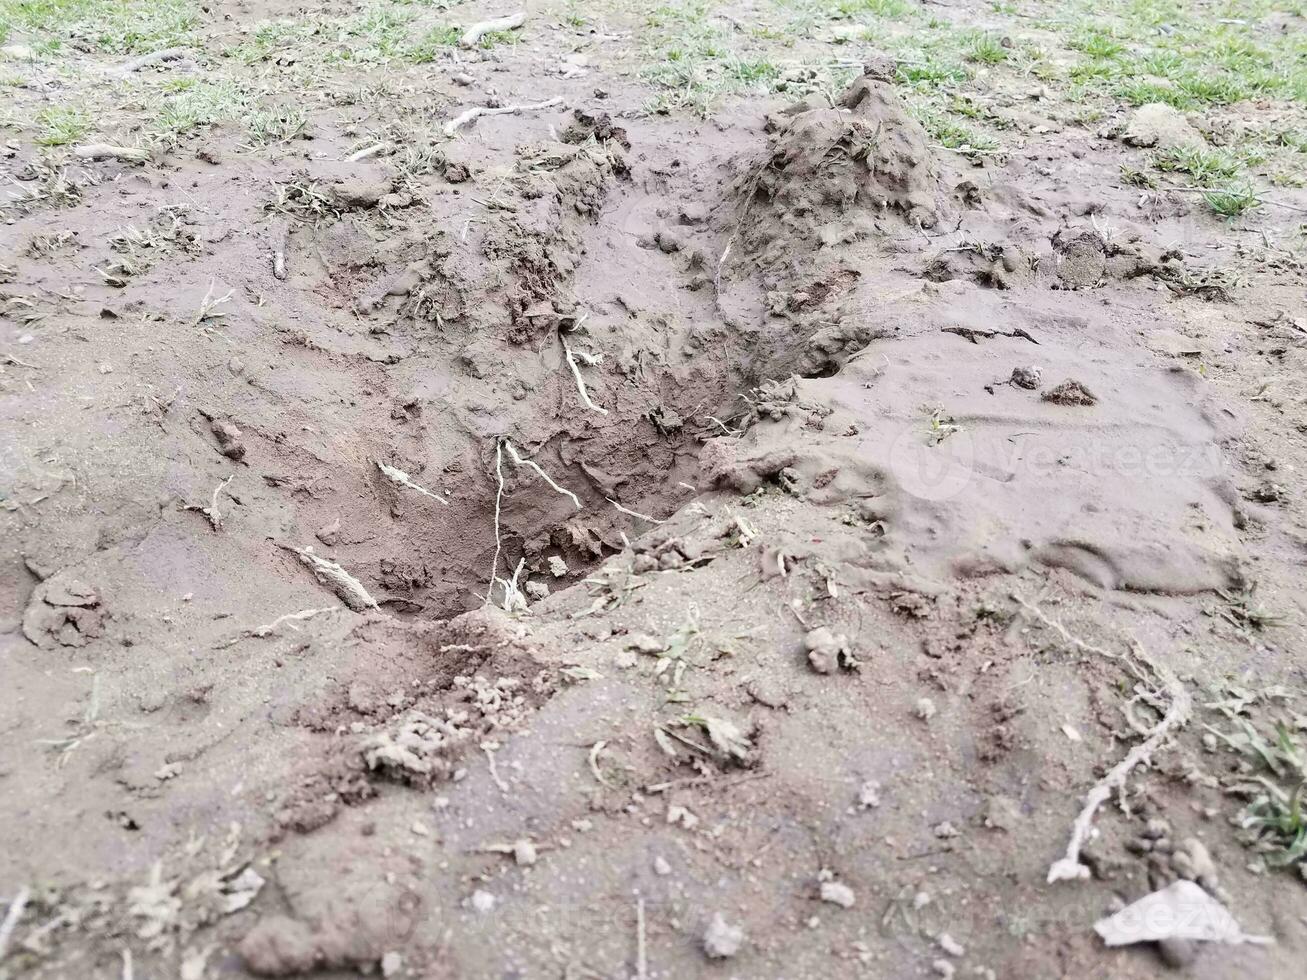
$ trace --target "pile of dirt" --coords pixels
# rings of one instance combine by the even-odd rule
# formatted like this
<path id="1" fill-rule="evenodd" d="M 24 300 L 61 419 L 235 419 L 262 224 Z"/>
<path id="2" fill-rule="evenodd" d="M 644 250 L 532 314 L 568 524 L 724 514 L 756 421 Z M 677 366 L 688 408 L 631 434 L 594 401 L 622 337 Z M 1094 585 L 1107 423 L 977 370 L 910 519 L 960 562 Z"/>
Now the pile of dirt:
<path id="1" fill-rule="evenodd" d="M 742 253 L 766 274 L 786 267 L 798 256 L 804 263 L 821 261 L 821 249 L 832 250 L 880 232 L 887 213 L 898 213 L 910 227 L 934 228 L 943 211 L 934 159 L 923 127 L 910 117 L 888 81 L 866 74 L 853 83 L 834 107 L 806 99 L 770 118 L 767 152 L 738 178 L 729 206 L 719 214 L 719 223 L 732 229 Z"/>
<path id="2" fill-rule="evenodd" d="M 736 105 L 708 123 L 638 112 L 644 93 L 563 48 L 609 40 L 554 22 L 528 45 L 458 49 L 402 79 L 424 92 L 371 143 L 389 88 L 311 106 L 313 137 L 251 148 L 221 127 L 179 137 L 148 161 L 87 160 L 66 206 L 35 197 L 13 212 L 2 301 L 14 344 L 0 381 L 19 466 L 4 482 L 7 720 L 0 746 L 6 913 L 0 976 L 373 974 L 422 977 L 925 974 L 1094 976 L 1139 965 L 1105 957 L 1091 923 L 1145 889 L 1191 878 L 1285 948 L 1214 948 L 1212 972 L 1274 974 L 1307 942 L 1223 820 L 1271 742 L 1203 739 L 1279 709 L 1288 689 L 1246 690 L 1291 663 L 1252 581 L 1293 609 L 1301 562 L 1297 442 L 1257 443 L 1254 412 L 1293 413 L 1301 330 L 1290 313 L 1225 309 L 1195 297 L 1250 300 L 1176 239 L 1174 223 L 1142 228 L 1137 189 L 1120 187 L 1117 140 L 1048 169 L 1046 145 L 1000 160 L 947 153 L 903 109 L 884 65 L 869 67 L 834 104 Z M 1120 806 L 1075 816 L 1126 758 Z M 563 97 L 537 102 L 542 49 Z M 1297 279 L 1255 300 L 1292 309 Z M 1093 876 L 1048 888 L 1053 862 Z M 35 151 L 20 145 L 0 168 L 27 173 Z"/>

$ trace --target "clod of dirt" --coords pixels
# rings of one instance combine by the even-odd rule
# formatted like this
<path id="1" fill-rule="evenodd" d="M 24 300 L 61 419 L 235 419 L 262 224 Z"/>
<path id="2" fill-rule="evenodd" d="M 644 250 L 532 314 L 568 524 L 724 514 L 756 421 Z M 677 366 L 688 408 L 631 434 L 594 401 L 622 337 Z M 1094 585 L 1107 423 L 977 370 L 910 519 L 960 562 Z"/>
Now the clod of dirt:
<path id="1" fill-rule="evenodd" d="M 210 429 L 219 444 L 219 451 L 225 456 L 234 460 L 242 460 L 246 453 L 246 448 L 240 440 L 241 432 L 235 425 L 227 421 L 216 420 L 211 422 Z"/>
<path id="2" fill-rule="evenodd" d="M 36 587 L 24 612 L 22 627 L 24 635 L 33 643 L 42 649 L 53 649 L 60 646 L 80 647 L 103 635 L 105 614 L 98 594 L 93 588 L 78 580 L 64 575 L 57 575 L 41 583 Z"/>
<path id="3" fill-rule="evenodd" d="M 1191 126 L 1179 111 L 1163 103 L 1151 103 L 1136 109 L 1128 121 L 1122 136 L 1123 141 L 1129 145 L 1140 147 L 1154 147 L 1161 149 L 1191 148 L 1205 146 L 1205 141 L 1201 134 Z"/>
<path id="4" fill-rule="evenodd" d="M 312 930 L 303 923 L 285 916 L 270 916 L 262 920 L 244 937 L 239 947 L 239 952 L 249 970 L 257 976 L 288 976 L 307 972 L 316 966 L 317 949 Z"/>
<path id="5" fill-rule="evenodd" d="M 875 219 L 886 209 L 899 210 L 911 224 L 932 228 L 938 219 L 937 178 L 924 129 L 908 115 L 889 84 L 864 75 L 850 86 L 836 107 L 805 100 L 768 119 L 772 129 L 766 158 L 752 167 L 737 186 L 740 233 L 746 250 L 766 269 L 787 262 L 805 246 L 831 246 L 872 233 Z"/>
<path id="6" fill-rule="evenodd" d="M 389 178 L 381 177 L 355 176 L 342 178 L 336 181 L 332 188 L 332 192 L 336 201 L 341 207 L 348 208 L 365 209 L 377 206 L 392 190 L 392 182 Z"/>
<path id="7" fill-rule="evenodd" d="M 1060 229 L 1053 239 L 1057 275 L 1062 288 L 1079 289 L 1097 286 L 1103 281 L 1108 269 L 1107 245 L 1096 231 L 1084 230 L 1065 234 Z"/>
<path id="8" fill-rule="evenodd" d="M 422 784 L 452 775 L 453 767 L 449 752 L 467 740 L 467 733 L 451 722 L 436 719 L 414 708 L 403 716 L 390 731 L 382 731 L 367 738 L 361 746 L 362 755 L 369 769 L 406 783 Z"/>
<path id="9" fill-rule="evenodd" d="M 1171 863 L 1174 871 L 1182 878 L 1194 881 L 1216 897 L 1225 899 L 1220 884 L 1216 866 L 1205 844 L 1197 838 L 1189 837 L 1181 841 L 1171 856 Z"/>
<path id="10" fill-rule="evenodd" d="M 930 259 L 922 272 L 925 277 L 934 282 L 957 280 L 972 281 L 982 286 L 1003 290 L 1010 289 L 1033 282 L 1039 258 L 1019 246 L 999 243 L 966 243 L 946 250 Z"/>
<path id="11" fill-rule="evenodd" d="M 835 634 L 827 627 L 819 627 L 812 630 L 804 637 L 803 645 L 812 669 L 820 674 L 829 674 L 839 668 L 850 669 L 859 666 L 850 651 L 847 638 L 844 634 Z"/>
<path id="12" fill-rule="evenodd" d="M 745 940 L 745 935 L 741 927 L 729 925 L 720 912 L 715 914 L 703 936 L 703 946 L 705 954 L 711 959 L 725 959 L 737 955 Z"/>
<path id="13" fill-rule="evenodd" d="M 560 136 L 564 143 L 581 144 L 592 138 L 601 143 L 613 142 L 625 149 L 629 150 L 631 145 L 625 129 L 615 124 L 609 115 L 603 112 L 593 113 L 578 109 L 573 111 L 573 122 L 566 127 Z"/>
<path id="14" fill-rule="evenodd" d="M 1041 396 L 1043 401 L 1065 406 L 1091 406 L 1097 404 L 1098 398 L 1082 383 L 1073 379 L 1068 379 L 1045 393 Z"/>
<path id="15" fill-rule="evenodd" d="M 399 901 L 386 901 L 352 909 L 345 905 L 330 911 L 314 925 L 283 915 L 271 915 L 260 920 L 241 941 L 238 951 L 249 971 L 258 976 L 294 976 L 318 970 L 363 971 L 370 973 L 382 962 L 389 938 L 412 927 L 411 913 Z"/>
<path id="16" fill-rule="evenodd" d="M 1042 369 L 1037 366 L 1026 366 L 1013 369 L 1009 382 L 1014 386 L 1029 390 L 1037 390 L 1042 383 Z"/>

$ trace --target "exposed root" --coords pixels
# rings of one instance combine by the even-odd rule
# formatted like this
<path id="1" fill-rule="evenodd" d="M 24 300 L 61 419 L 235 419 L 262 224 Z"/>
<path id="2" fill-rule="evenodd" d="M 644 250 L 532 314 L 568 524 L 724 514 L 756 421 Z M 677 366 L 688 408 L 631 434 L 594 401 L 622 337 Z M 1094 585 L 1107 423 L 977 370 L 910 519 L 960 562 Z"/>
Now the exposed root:
<path id="1" fill-rule="evenodd" d="M 184 510 L 202 513 L 209 521 L 214 531 L 222 531 L 222 515 L 218 508 L 218 498 L 234 477 L 230 476 L 217 486 L 213 492 L 209 506 L 195 505 L 184 505 Z"/>
<path id="2" fill-rule="evenodd" d="M 526 607 L 525 597 L 519 592 L 516 584 L 523 565 L 521 561 L 511 580 L 506 580 L 498 576 L 498 562 L 502 551 L 501 518 L 504 483 L 502 464 L 505 449 L 514 464 L 532 469 L 556 492 L 569 498 L 577 509 L 581 510 L 581 503 L 577 495 L 558 484 L 534 461 L 524 458 L 508 440 L 504 439 L 496 447 L 495 467 L 497 483 L 494 518 L 495 547 L 489 588 L 485 597 L 486 605 L 492 601 L 496 584 L 502 585 L 505 592 L 504 609 L 511 612 L 519 601 L 522 609 Z"/>
<path id="3" fill-rule="evenodd" d="M 496 448 L 495 467 L 496 471 L 497 485 L 494 514 L 494 526 L 495 546 L 490 583 L 485 599 L 486 605 L 492 601 L 494 586 L 498 578 L 497 570 L 499 558 L 502 550 L 501 525 L 501 506 L 505 486 L 502 469 L 503 443 L 499 443 Z"/>
<path id="4" fill-rule="evenodd" d="M 397 468 L 377 460 L 376 464 L 382 473 L 395 484 L 408 488 L 438 501 L 447 507 L 449 502 L 437 494 L 415 483 L 407 473 Z"/>
<path id="5" fill-rule="evenodd" d="M 1089 878 L 1091 870 L 1080 861 L 1081 849 L 1092 833 L 1094 815 L 1115 791 L 1122 791 L 1130 774 L 1139 766 L 1146 765 L 1171 734 L 1186 723 L 1192 711 L 1192 699 L 1178 678 L 1168 669 L 1147 659 L 1138 648 L 1124 656 L 1084 641 L 1070 633 L 1063 625 L 1020 596 L 1013 593 L 1013 598 L 1028 616 L 1056 633 L 1068 645 L 1081 652 L 1123 662 L 1148 688 L 1159 684 L 1162 691 L 1150 691 L 1145 699 L 1154 704 L 1166 703 L 1165 713 L 1157 724 L 1145 732 L 1145 740 L 1135 746 L 1091 788 L 1085 798 L 1084 806 L 1075 819 L 1065 855 L 1050 866 L 1046 882 Z"/>
<path id="6" fill-rule="evenodd" d="M 605 787 L 612 788 L 612 784 L 604 778 L 599 766 L 599 759 L 600 755 L 607 744 L 607 740 L 600 740 L 593 745 L 588 755 L 588 765 L 593 776 L 598 783 Z"/>
<path id="7" fill-rule="evenodd" d="M 626 515 L 655 524 L 664 524 L 665 520 L 646 515 L 627 508 L 611 498 L 606 498 L 618 511 Z"/>
<path id="8" fill-rule="evenodd" d="M 637 899 L 636 910 L 637 944 L 637 980 L 647 980 L 648 974 L 648 964 L 645 914 L 645 902 L 642 897 Z"/>
<path id="9" fill-rule="evenodd" d="M 574 352 L 564 338 L 562 342 L 567 362 L 577 385 L 582 402 L 590 409 L 602 415 L 607 415 L 609 411 L 594 403 L 590 397 L 577 363 L 577 359 L 584 360 L 589 366 L 597 365 L 602 360 L 602 355 L 595 355 L 579 351 Z"/>
<path id="10" fill-rule="evenodd" d="M 522 457 L 508 440 L 503 440 L 503 446 L 508 452 L 511 459 L 516 465 L 528 467 L 533 470 L 556 492 L 569 498 L 573 503 L 578 511 L 582 509 L 581 503 L 577 495 L 561 486 L 550 477 L 538 464 L 531 460 Z"/>
<path id="11" fill-rule="evenodd" d="M 288 235 L 288 230 L 284 225 L 273 231 L 274 237 L 272 261 L 273 277 L 280 281 L 287 280 L 287 265 L 286 258 Z"/>
<path id="12" fill-rule="evenodd" d="M 108 159 L 129 163 L 143 163 L 149 160 L 150 154 L 147 149 L 139 147 L 129 147 L 103 143 L 91 143 L 76 147 L 72 152 L 77 159 L 93 161 Z"/>
<path id="13" fill-rule="evenodd" d="M 320 583 L 332 589 L 350 609 L 361 612 L 367 609 L 379 609 L 378 604 L 361 583 L 336 563 L 316 555 L 310 546 L 302 549 L 281 545 L 284 549 L 294 552 L 303 564 L 311 570 Z"/>
<path id="14" fill-rule="evenodd" d="M 346 159 L 347 162 L 357 162 L 377 156 L 381 154 L 388 149 L 389 144 L 382 142 L 361 148 L 350 155 Z"/>
<path id="15" fill-rule="evenodd" d="M 340 606 L 305 609 L 297 612 L 284 614 L 278 617 L 270 623 L 244 630 L 218 648 L 224 649 L 233 645 L 243 638 L 265 638 L 275 633 L 284 624 L 288 624 L 291 630 L 298 631 L 298 624 L 322 614 L 338 611 Z"/>
<path id="16" fill-rule="evenodd" d="M 511 579 L 495 578 L 495 582 L 503 588 L 504 594 L 503 608 L 505 612 L 525 611 L 527 607 L 527 600 L 518 583 L 525 564 L 525 558 L 521 558 L 514 571 Z"/>
<path id="17" fill-rule="evenodd" d="M 119 74 L 126 76 L 148 67 L 172 61 L 179 61 L 183 59 L 190 53 L 186 47 L 174 47 L 159 50 L 145 54 L 127 62 L 118 69 Z"/>
<path id="18" fill-rule="evenodd" d="M 3 922 L 0 922 L 0 962 L 4 961 L 14 932 L 30 898 L 31 892 L 28 887 L 22 887 L 11 901 Z"/>
<path id="19" fill-rule="evenodd" d="M 473 24 L 464 32 L 459 42 L 460 47 L 467 49 L 474 48 L 486 34 L 517 29 L 523 26 L 526 20 L 526 11 L 522 10 L 513 14 Z"/>
<path id="20" fill-rule="evenodd" d="M 507 106 L 495 108 L 483 107 L 473 107 L 465 111 L 445 124 L 443 131 L 446 137 L 453 137 L 458 130 L 482 116 L 513 114 L 529 111 L 536 111 L 560 105 L 564 102 L 561 97 L 555 97 L 539 103 Z"/>
<path id="21" fill-rule="evenodd" d="M 510 792 L 511 787 L 503 780 L 498 771 L 495 755 L 498 745 L 493 742 L 483 742 L 480 746 L 487 759 L 489 775 L 499 790 L 506 794 Z"/>

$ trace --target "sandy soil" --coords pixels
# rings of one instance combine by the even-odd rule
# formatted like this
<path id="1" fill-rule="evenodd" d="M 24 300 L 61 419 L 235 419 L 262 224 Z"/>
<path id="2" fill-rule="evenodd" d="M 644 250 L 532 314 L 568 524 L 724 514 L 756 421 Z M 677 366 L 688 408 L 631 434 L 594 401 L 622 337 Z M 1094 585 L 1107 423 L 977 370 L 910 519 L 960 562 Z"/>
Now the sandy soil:
<path id="1" fill-rule="evenodd" d="M 1120 178 L 1144 151 L 1120 137 L 1149 114 L 1076 126 L 1052 109 L 1001 157 L 946 151 L 906 111 L 874 44 L 844 48 L 867 72 L 839 92 L 728 99 L 706 119 L 641 111 L 648 94 L 620 55 L 638 14 L 613 11 L 598 30 L 533 4 L 521 44 L 446 53 L 432 64 L 331 79 L 303 105 L 309 124 L 294 140 L 252 148 L 239 124 L 204 126 L 144 161 L 72 159 L 63 175 L 36 172 L 37 146 L 15 139 L 0 166 L 8 184 L 45 190 L 10 204 L 0 238 L 3 455 L 0 520 L 0 902 L 13 913 L 0 945 L 2 977 L 386 976 L 441 978 L 1145 977 L 1174 965 L 1199 978 L 1295 977 L 1307 946 L 1302 853 L 1274 866 L 1292 834 L 1250 833 L 1245 806 L 1302 778 L 1307 361 L 1300 190 L 1230 223 L 1184 192 L 1144 191 Z M 1269 943 L 1105 947 L 1094 922 L 1179 879 L 1195 881 Z M 203 22 L 215 44 L 268 18 L 339 11 L 343 4 L 216 3 Z M 1079 857 L 1067 848 L 1088 791 L 1130 752 L 1145 756 L 1098 811 Z M 14 105 L 39 106 L 68 74 L 33 62 Z M 86 52 L 76 68 L 112 88 L 122 59 Z M 552 103 L 443 129 L 469 107 L 538 105 Z M 467 3 L 449 14 L 462 26 L 508 8 Z M 988 4 L 949 12 L 986 23 Z"/>

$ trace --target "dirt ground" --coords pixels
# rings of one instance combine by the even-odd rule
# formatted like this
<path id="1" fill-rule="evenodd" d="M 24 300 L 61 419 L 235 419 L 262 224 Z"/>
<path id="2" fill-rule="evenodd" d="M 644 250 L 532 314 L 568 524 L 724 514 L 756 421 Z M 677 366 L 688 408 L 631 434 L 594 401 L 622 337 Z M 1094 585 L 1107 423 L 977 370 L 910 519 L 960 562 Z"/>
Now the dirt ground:
<path id="1" fill-rule="evenodd" d="M 0 0 L 0 678 L 0 978 L 412 977 L 433 980 L 905 977 L 1300 977 L 1307 936 L 1307 12 L 1297 3 L 778 0 L 720 3 L 234 0 Z M 1126 919 L 1179 937 L 1109 947 L 1095 923 L 1167 888 L 1179 908 Z M 1212 922 L 1216 902 L 1239 924 L 1213 942 L 1180 936 Z"/>

